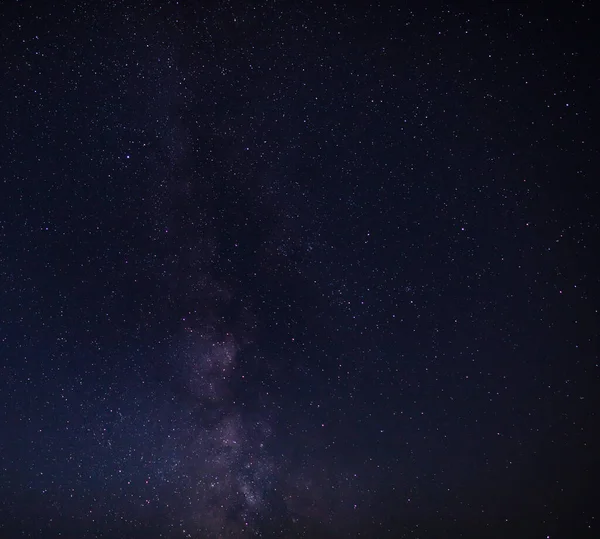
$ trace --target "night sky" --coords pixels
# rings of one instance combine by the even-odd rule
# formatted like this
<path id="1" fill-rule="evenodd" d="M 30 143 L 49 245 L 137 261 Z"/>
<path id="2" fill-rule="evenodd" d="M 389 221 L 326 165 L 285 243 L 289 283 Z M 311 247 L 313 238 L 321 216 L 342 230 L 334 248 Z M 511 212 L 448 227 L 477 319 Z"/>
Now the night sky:
<path id="1" fill-rule="evenodd" d="M 7 2 L 0 13 L 0 537 L 50 538 L 485 538 L 599 538 L 596 488 L 598 357 L 600 160 L 598 46 L 590 2 L 565 2 L 555 8 L 480 2 L 469 8 L 383 3 L 276 2 Z"/>

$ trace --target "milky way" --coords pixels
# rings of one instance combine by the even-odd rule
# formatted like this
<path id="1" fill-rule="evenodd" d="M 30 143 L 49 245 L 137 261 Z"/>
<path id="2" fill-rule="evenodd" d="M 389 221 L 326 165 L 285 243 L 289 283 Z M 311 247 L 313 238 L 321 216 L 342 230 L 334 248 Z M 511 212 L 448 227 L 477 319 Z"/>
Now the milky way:
<path id="1" fill-rule="evenodd" d="M 241 379 L 237 356 L 241 346 L 231 333 L 226 332 L 219 337 L 214 328 L 202 327 L 195 329 L 187 325 L 177 347 L 177 361 L 181 363 L 184 382 L 191 398 L 189 412 L 194 418 L 194 424 L 185 436 L 191 440 L 185 451 L 182 473 L 191 491 L 190 513 L 186 517 L 203 529 L 213 532 L 236 534 L 251 527 L 256 514 L 263 508 L 265 495 L 273 485 L 274 462 L 267 451 L 269 444 L 270 426 L 263 418 L 267 414 L 261 414 L 261 419 L 247 417 L 242 406 L 238 404 L 232 386 L 235 378 Z"/>
<path id="2" fill-rule="evenodd" d="M 597 39 L 592 3 L 530 7 L 524 3 L 432 8 L 425 3 L 246 2 L 241 0 L 111 2 L 1 2 L 0 33 L 0 537 L 208 539 L 254 537 L 265 539 L 585 537 L 598 538 L 593 476 L 597 462 L 598 300 L 599 186 Z"/>

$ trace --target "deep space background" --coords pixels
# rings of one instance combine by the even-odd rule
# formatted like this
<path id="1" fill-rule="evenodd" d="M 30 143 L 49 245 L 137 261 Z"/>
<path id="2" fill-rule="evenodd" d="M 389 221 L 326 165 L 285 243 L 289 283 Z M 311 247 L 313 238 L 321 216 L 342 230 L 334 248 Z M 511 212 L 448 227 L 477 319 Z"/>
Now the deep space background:
<path id="1" fill-rule="evenodd" d="M 599 296 L 599 225 L 598 46 L 590 2 L 437 4 L 413 3 L 223 2 L 1 2 L 0 16 L 0 537 L 322 538 L 599 537 L 596 488 Z"/>

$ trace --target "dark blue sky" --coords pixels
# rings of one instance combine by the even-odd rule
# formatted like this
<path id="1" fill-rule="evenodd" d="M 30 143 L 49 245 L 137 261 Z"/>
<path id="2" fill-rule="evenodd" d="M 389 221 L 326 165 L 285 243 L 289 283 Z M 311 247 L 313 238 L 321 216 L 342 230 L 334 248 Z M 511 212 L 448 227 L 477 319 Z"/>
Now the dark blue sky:
<path id="1" fill-rule="evenodd" d="M 115 2 L 41 7 L 33 2 L 4 2 L 1 9 L 0 273 L 0 531 L 10 537 L 408 537 L 595 537 L 598 531 L 590 495 L 595 484 L 598 299 L 598 197 L 597 50 L 590 6 L 575 2 L 556 11 L 490 3 L 476 8 L 231 1 L 208 3 Z"/>

